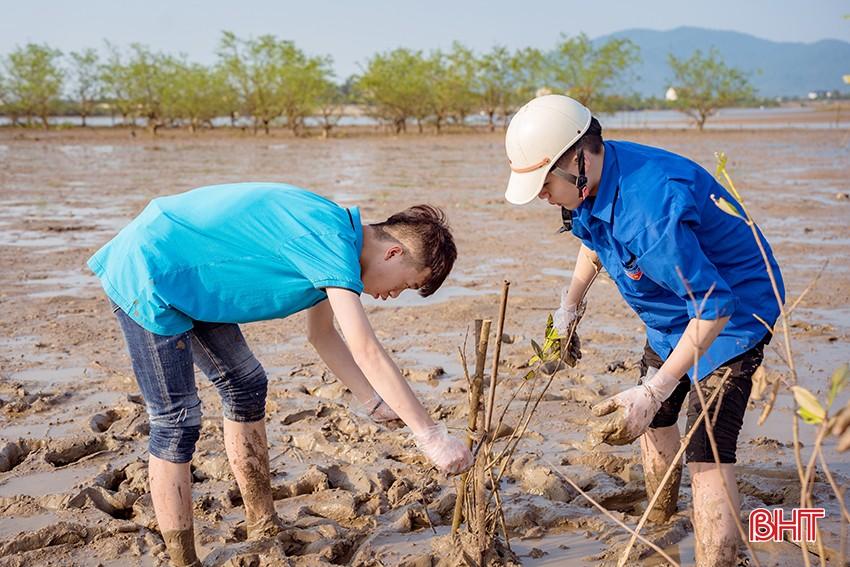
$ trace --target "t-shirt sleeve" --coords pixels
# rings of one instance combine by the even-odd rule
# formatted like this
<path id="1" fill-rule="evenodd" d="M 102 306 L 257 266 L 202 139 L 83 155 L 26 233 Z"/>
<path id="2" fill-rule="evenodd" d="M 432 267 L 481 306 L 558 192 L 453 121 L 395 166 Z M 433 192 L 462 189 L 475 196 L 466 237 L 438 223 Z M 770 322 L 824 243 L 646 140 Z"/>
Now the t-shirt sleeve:
<path id="1" fill-rule="evenodd" d="M 353 236 L 336 233 L 316 234 L 310 233 L 297 238 L 284 245 L 282 252 L 286 260 L 317 289 L 323 289 L 329 287 L 338 287 L 351 290 L 359 294 L 364 290 L 360 273 L 360 257 Z"/>

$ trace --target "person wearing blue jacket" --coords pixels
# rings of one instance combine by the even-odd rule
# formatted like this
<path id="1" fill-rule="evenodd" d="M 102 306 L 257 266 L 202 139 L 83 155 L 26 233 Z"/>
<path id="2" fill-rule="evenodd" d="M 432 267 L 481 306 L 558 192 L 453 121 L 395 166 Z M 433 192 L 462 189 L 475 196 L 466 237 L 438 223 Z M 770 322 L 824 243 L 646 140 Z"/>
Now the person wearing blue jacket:
<path id="1" fill-rule="evenodd" d="M 307 310 L 307 337 L 329 368 L 350 390 L 363 409 L 375 422 L 401 418 L 411 429 L 421 451 L 444 472 L 460 472 L 471 465 L 471 452 L 458 440 L 448 435 L 444 425 L 434 423 L 375 336 L 359 298 L 363 292 L 386 301 L 411 288 L 428 297 L 441 286 L 456 260 L 456 248 L 443 212 L 428 205 L 413 206 L 378 223 L 363 224 L 357 207 L 346 208 L 306 190 L 277 183 L 244 183 L 203 187 L 177 195 L 155 199 L 127 226 L 87 262 L 100 279 L 125 338 L 135 374 L 150 417 L 149 480 L 156 517 L 173 565 L 201 565 L 194 547 L 190 462 L 200 433 L 202 412 L 192 365 L 199 366 L 216 388 L 221 399 L 224 419 L 224 448 L 244 501 L 249 539 L 272 537 L 282 528 L 272 500 L 265 424 L 267 376 L 241 335 L 240 323 L 283 318 Z M 346 340 L 336 332 L 335 317 Z"/>
<path id="2" fill-rule="evenodd" d="M 599 122 L 584 105 L 564 95 L 547 95 L 533 99 L 516 113 L 505 135 L 511 173 L 505 198 L 518 206 L 539 198 L 561 208 L 564 227 L 582 242 L 570 284 L 563 289 L 553 323 L 563 337 L 580 316 L 583 299 L 598 270 L 605 268 L 621 295 L 647 327 L 640 383 L 593 406 L 595 416 L 604 418 L 596 432 L 602 441 L 616 445 L 629 444 L 639 437 L 648 497 L 663 491 L 649 518 L 663 523 L 676 511 L 681 465 L 667 486 L 658 486 L 680 447 L 680 433 L 677 422 L 681 407 L 688 396 L 688 430 L 702 411 L 695 385 L 698 381 L 707 401 L 727 371 L 731 372 L 709 413 L 720 459 L 717 465 L 704 424 L 699 426 L 685 452 L 691 475 L 698 565 L 735 566 L 739 535 L 735 521 L 740 506 L 734 472 L 737 442 L 752 385 L 751 377 L 760 364 L 780 309 L 766 265 L 750 228 L 741 220 L 721 210 L 712 199 L 735 200 L 705 169 L 687 158 L 660 149 L 634 143 L 603 140 Z M 765 238 L 758 232 L 783 302 L 784 290 L 779 267 Z M 727 487 L 733 506 L 728 506 Z"/>

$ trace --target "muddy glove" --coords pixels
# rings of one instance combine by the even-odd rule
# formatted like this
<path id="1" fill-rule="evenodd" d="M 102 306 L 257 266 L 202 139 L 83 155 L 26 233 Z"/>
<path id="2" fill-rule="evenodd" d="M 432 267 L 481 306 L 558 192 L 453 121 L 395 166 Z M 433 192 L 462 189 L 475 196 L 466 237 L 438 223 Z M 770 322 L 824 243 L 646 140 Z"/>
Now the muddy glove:
<path id="1" fill-rule="evenodd" d="M 559 308 L 553 315 L 553 328 L 561 339 L 560 346 L 564 362 L 571 367 L 575 367 L 582 356 L 581 351 L 581 342 L 577 332 L 574 329 L 568 343 L 566 337 L 570 336 L 570 331 L 578 325 L 585 311 L 586 306 L 586 302 L 582 301 L 580 305 L 567 303 L 567 296 L 568 288 L 564 287 L 561 292 L 561 304 Z"/>
<path id="2" fill-rule="evenodd" d="M 558 332 L 561 337 L 567 337 L 572 323 L 578 319 L 578 305 L 573 303 L 567 303 L 568 287 L 564 287 L 561 291 L 560 307 L 553 314 L 553 328 Z"/>
<path id="3" fill-rule="evenodd" d="M 396 413 L 387 405 L 377 393 L 368 401 L 359 405 L 372 420 L 377 423 L 382 423 L 396 420 L 400 420 Z"/>
<path id="4" fill-rule="evenodd" d="M 664 401 L 673 393 L 679 382 L 679 378 L 658 370 L 651 378 L 645 379 L 643 383 L 613 396 L 594 406 L 591 411 L 597 417 L 609 416 L 606 421 L 602 422 L 595 431 L 598 441 L 613 445 L 625 445 L 631 443 L 646 431 Z"/>
<path id="5" fill-rule="evenodd" d="M 442 471 L 449 474 L 458 474 L 470 468 L 473 460 L 471 452 L 460 440 L 453 437 L 448 434 L 445 424 L 439 423 L 413 435 L 417 445 L 427 458 Z"/>

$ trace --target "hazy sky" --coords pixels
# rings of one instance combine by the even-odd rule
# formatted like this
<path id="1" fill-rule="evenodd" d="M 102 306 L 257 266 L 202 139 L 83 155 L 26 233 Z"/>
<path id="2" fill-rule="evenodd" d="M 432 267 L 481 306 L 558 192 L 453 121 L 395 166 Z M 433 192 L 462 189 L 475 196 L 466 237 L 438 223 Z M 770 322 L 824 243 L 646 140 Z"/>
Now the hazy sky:
<path id="1" fill-rule="evenodd" d="M 457 39 L 480 52 L 499 42 L 510 47 L 551 47 L 562 32 L 572 35 L 583 31 L 591 37 L 635 27 L 663 30 L 685 25 L 739 31 L 775 41 L 811 42 L 827 38 L 850 40 L 850 3 L 846 0 L 651 0 L 636 1 L 562 0 L 359 0 L 355 1 L 327 0 L 147 0 L 143 2 L 120 0 L 0 0 L 0 55 L 26 42 L 46 42 L 65 51 L 101 46 L 104 38 L 123 46 L 137 41 L 156 49 L 185 54 L 202 63 L 211 63 L 221 30 L 228 29 L 243 37 L 270 33 L 292 41 L 311 54 L 332 55 L 340 79 L 354 73 L 374 53 L 402 46 L 425 49 L 448 46 Z"/>

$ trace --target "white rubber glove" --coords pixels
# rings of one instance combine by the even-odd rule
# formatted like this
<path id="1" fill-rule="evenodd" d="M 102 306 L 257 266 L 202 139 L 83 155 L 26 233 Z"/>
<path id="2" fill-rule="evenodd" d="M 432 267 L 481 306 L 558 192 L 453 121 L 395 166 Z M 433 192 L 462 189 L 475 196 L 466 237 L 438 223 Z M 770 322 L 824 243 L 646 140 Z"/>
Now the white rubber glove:
<path id="1" fill-rule="evenodd" d="M 601 424 L 595 432 L 601 442 L 611 445 L 625 445 L 631 443 L 646 431 L 664 401 L 673 393 L 679 382 L 679 378 L 658 370 L 650 377 L 649 372 L 643 383 L 615 395 L 594 406 L 591 411 L 597 417 L 612 415 L 609 419 Z"/>
<path id="2" fill-rule="evenodd" d="M 369 401 L 360 404 L 361 409 L 376 423 L 382 423 L 401 419 L 398 416 L 382 399 L 376 392 Z"/>
<path id="3" fill-rule="evenodd" d="M 413 435 L 420 450 L 442 471 L 449 474 L 460 474 L 472 466 L 472 455 L 470 451 L 460 440 L 453 437 L 448 434 L 445 424 L 439 423 Z"/>
<path id="4" fill-rule="evenodd" d="M 574 303 L 567 303 L 567 299 L 568 287 L 564 287 L 561 291 L 560 307 L 553 314 L 553 327 L 558 333 L 560 337 L 566 337 L 569 331 L 570 325 L 575 321 L 578 316 L 578 305 Z"/>

